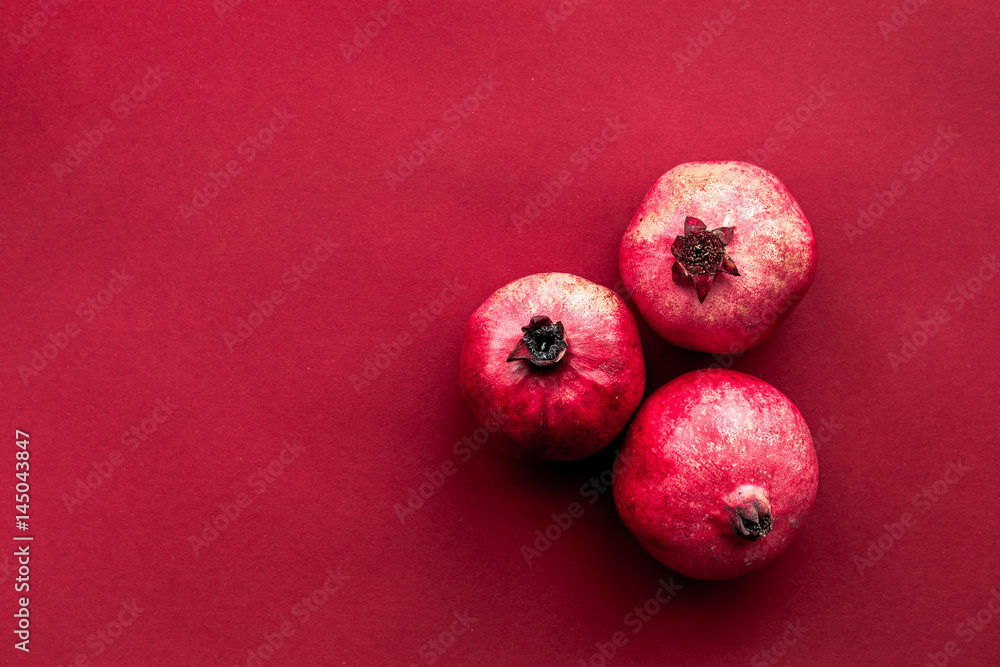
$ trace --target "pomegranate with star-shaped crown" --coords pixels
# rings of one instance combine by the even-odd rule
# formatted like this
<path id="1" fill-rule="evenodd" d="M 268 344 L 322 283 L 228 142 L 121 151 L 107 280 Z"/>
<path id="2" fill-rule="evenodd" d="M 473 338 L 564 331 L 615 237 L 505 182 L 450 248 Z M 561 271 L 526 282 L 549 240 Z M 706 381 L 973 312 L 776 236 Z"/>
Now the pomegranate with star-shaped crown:
<path id="1" fill-rule="evenodd" d="M 691 162 L 676 166 L 661 177 L 649 191 L 627 229 L 620 247 L 620 274 L 644 318 L 661 337 L 680 347 L 712 353 L 740 353 L 767 339 L 796 306 L 812 284 L 816 269 L 817 249 L 811 226 L 794 198 L 776 176 L 761 167 L 745 162 Z"/>

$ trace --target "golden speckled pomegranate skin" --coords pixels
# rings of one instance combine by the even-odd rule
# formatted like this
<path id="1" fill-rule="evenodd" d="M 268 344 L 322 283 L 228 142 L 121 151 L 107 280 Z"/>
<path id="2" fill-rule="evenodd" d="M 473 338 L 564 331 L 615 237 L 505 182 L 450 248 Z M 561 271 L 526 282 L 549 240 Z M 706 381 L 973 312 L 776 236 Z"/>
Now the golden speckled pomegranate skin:
<path id="1" fill-rule="evenodd" d="M 651 188 L 624 234 L 619 257 L 622 280 L 633 296 L 640 313 L 658 335 L 676 346 L 711 353 L 739 353 L 767 339 L 803 298 L 814 280 L 817 258 L 816 241 L 810 225 L 797 202 L 776 176 L 756 165 L 734 161 L 681 163 L 662 176 Z M 716 274 L 712 287 L 703 304 L 699 302 L 693 284 L 675 283 L 672 276 L 673 257 L 670 248 L 676 236 L 684 234 L 684 220 L 688 215 L 703 221 L 707 228 L 735 227 L 734 237 L 725 248 L 741 275 Z"/>

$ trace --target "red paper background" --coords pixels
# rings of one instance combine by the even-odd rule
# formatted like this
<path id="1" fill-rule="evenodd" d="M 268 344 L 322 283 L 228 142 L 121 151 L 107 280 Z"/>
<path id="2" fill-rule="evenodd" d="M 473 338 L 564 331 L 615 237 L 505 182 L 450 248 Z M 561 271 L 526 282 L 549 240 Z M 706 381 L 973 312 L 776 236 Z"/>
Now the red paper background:
<path id="1" fill-rule="evenodd" d="M 417 3 L 338 3 L 214 2 L 102 3 L 1 3 L 0 282 L 3 286 L 0 539 L 32 534 L 30 572 L 31 653 L 13 650 L 15 559 L 0 555 L 0 662 L 12 664 L 173 665 L 242 665 L 286 620 L 294 630 L 263 665 L 440 665 L 601 665 L 600 646 L 625 633 L 609 665 L 924 664 L 932 653 L 964 666 L 996 662 L 1000 626 L 987 604 L 1000 581 L 995 494 L 1000 435 L 996 418 L 1000 281 L 983 258 L 993 257 L 997 210 L 999 13 L 993 2 L 769 3 L 745 0 L 698 3 Z M 774 564 L 738 580 L 702 583 L 674 575 L 643 552 L 618 519 L 609 492 L 590 505 L 582 487 L 609 465 L 612 451 L 572 464 L 522 464 L 483 448 L 465 461 L 452 446 L 478 428 L 461 403 L 456 379 L 463 326 L 471 311 L 496 288 L 529 272 L 566 271 L 615 287 L 619 238 L 650 184 L 672 165 L 700 159 L 756 159 L 782 179 L 803 207 L 818 237 L 821 264 L 812 291 L 773 338 L 729 364 L 774 383 L 800 406 L 820 445 L 821 483 L 809 525 Z M 717 360 L 666 345 L 640 322 L 648 363 L 648 393 L 678 374 Z M 30 433 L 30 531 L 14 529 L 15 428 Z M 574 501 L 585 513 L 530 565 L 520 551 Z M 625 617 L 670 577 L 683 589 L 635 632 Z M 400 520 L 395 510 L 450 460 L 458 468 L 418 510 Z M 241 169 L 197 214 L 180 213 L 230 160 Z M 270 123 L 275 107 L 293 116 L 251 160 L 238 146 Z M 328 569 L 348 577 L 305 621 L 293 606 L 324 585 Z M 444 140 L 401 182 L 388 183 L 386 173 L 433 137 Z M 240 323 L 278 288 L 283 294 L 245 341 L 226 345 Z M 79 483 L 115 455 L 119 463 L 88 498 L 67 506 Z M 337 247 L 305 280 L 292 278 L 320 238 Z M 253 476 L 277 459 L 285 440 L 306 448 L 267 482 Z M 115 128 L 77 162 L 68 152 L 104 121 Z M 591 161 L 579 150 L 599 138 L 609 119 L 625 127 Z M 343 51 L 374 13 L 387 23 L 354 54 Z M 196 553 L 191 541 L 213 519 L 226 529 Z M 538 194 L 565 169 L 573 178 L 552 201 Z M 526 197 L 543 206 L 532 224 L 518 228 L 511 214 L 525 214 Z M 232 520 L 217 517 L 241 494 L 252 501 Z M 475 619 L 461 636 L 450 637 L 455 612 Z M 36 350 L 54 356 L 36 375 L 26 375 Z M 886 552 L 867 566 L 858 562 L 881 536 Z M 914 519 L 898 539 L 885 534 L 907 511 Z M 107 292 L 115 270 L 133 277 L 119 293 Z M 121 605 L 134 602 L 136 619 L 118 627 Z M 879 215 L 866 230 L 856 226 L 860 207 Z M 130 452 L 129 428 L 152 432 Z M 369 363 L 383 366 L 368 384 L 357 383 Z M 123 118 L 122 95 L 143 97 Z"/>

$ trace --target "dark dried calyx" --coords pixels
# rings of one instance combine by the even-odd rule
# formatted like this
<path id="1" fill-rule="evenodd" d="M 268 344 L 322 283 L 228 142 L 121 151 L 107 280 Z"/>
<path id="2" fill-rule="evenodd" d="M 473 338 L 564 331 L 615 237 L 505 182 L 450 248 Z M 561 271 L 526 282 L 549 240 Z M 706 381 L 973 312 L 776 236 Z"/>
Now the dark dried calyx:
<path id="1" fill-rule="evenodd" d="M 773 520 L 769 512 L 761 515 L 755 520 L 737 514 L 739 524 L 736 530 L 737 534 L 752 541 L 756 541 L 769 533 L 773 526 Z"/>
<path id="2" fill-rule="evenodd" d="M 736 489 L 725 498 L 725 507 L 734 533 L 738 536 L 751 541 L 756 541 L 764 537 L 772 530 L 774 523 L 768 491 L 761 487 L 753 484 L 745 484 Z"/>
<path id="3" fill-rule="evenodd" d="M 722 227 L 709 231 L 704 222 L 688 215 L 684 224 L 684 234 L 676 237 L 670 249 L 676 260 L 672 267 L 672 277 L 675 284 L 693 280 L 699 301 L 703 303 L 712 286 L 716 274 L 721 271 L 734 276 L 740 275 L 735 263 L 726 252 L 725 246 L 733 239 L 735 227 Z"/>
<path id="4" fill-rule="evenodd" d="M 565 338 L 565 331 L 561 321 L 553 323 L 548 316 L 532 316 L 530 323 L 522 328 L 523 336 L 508 356 L 507 361 L 526 360 L 537 366 L 551 366 L 561 362 L 568 349 L 568 343 Z"/>

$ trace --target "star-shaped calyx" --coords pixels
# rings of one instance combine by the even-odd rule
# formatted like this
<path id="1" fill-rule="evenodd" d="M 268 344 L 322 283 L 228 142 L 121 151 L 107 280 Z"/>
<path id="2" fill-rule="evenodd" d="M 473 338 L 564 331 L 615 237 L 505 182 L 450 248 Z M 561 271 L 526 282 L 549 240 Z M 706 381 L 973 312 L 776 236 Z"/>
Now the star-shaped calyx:
<path id="1" fill-rule="evenodd" d="M 740 275 L 735 264 L 726 252 L 725 247 L 732 239 L 735 227 L 722 227 L 712 230 L 707 230 L 705 223 L 697 218 L 687 216 L 684 225 L 684 234 L 676 237 L 671 247 L 671 251 L 676 260 L 672 268 L 672 275 L 674 283 L 681 283 L 689 278 L 693 280 L 699 301 L 703 303 L 712 286 L 716 273 L 721 271 L 734 276 Z"/>

